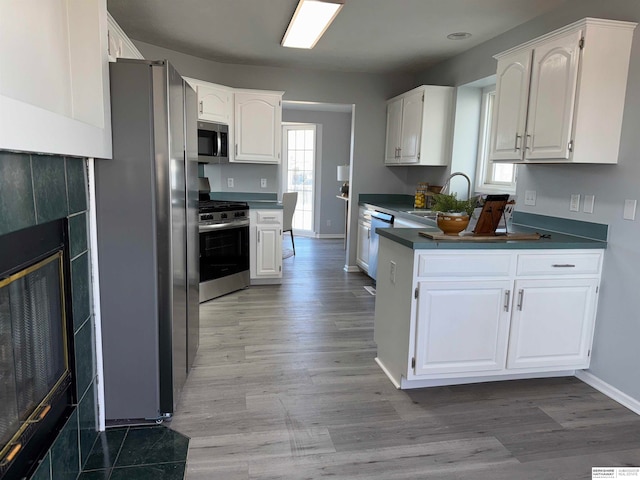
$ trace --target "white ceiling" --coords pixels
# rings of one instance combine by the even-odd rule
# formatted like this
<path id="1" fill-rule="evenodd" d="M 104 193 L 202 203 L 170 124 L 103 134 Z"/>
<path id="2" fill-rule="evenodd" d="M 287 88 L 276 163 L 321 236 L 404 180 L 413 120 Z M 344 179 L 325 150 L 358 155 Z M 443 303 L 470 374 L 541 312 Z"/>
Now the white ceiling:
<path id="1" fill-rule="evenodd" d="M 280 66 L 346 71 L 383 72 L 419 71 L 473 47 L 557 7 L 567 0 L 345 0 L 345 6 L 313 50 L 282 48 L 279 44 L 299 0 L 108 0 L 108 10 L 127 34 L 134 39 L 204 58 L 226 63 Z M 445 37 L 451 32 L 471 32 L 471 39 L 451 41 Z"/>

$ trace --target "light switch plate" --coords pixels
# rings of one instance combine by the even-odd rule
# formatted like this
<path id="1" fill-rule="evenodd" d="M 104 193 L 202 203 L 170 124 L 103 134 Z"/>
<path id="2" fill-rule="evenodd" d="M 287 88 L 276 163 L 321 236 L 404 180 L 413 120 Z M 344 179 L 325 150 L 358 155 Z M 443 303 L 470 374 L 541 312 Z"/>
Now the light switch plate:
<path id="1" fill-rule="evenodd" d="M 525 195 L 524 204 L 527 205 L 531 206 L 535 206 L 536 202 L 536 191 L 528 190 L 526 192 L 525 190 Z"/>
<path id="2" fill-rule="evenodd" d="M 590 194 L 584 196 L 583 212 L 586 213 L 593 213 L 594 209 L 594 204 L 595 196 Z"/>
<path id="3" fill-rule="evenodd" d="M 579 212 L 580 208 L 580 195 L 578 194 L 572 194 L 570 198 L 570 205 L 569 210 L 575 212 Z"/>
<path id="4" fill-rule="evenodd" d="M 267 188 L 267 179 L 265 178 L 261 178 L 261 183 L 260 181 L 261 188 Z"/>
<path id="5" fill-rule="evenodd" d="M 623 218 L 627 220 L 635 220 L 636 208 L 637 204 L 637 200 L 633 200 L 627 199 L 626 201 L 625 199 L 624 207 Z"/>
<path id="6" fill-rule="evenodd" d="M 232 178 L 227 178 L 227 184 L 228 188 L 233 188 L 234 186 L 234 179 Z"/>

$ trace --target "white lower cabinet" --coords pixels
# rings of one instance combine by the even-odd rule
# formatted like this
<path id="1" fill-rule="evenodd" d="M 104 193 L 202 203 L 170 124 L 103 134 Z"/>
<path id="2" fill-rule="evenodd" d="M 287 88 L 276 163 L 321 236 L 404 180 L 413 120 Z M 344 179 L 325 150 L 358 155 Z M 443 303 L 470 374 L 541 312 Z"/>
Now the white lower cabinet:
<path id="1" fill-rule="evenodd" d="M 252 284 L 269 283 L 281 283 L 282 277 L 282 229 L 283 215 L 281 210 L 273 209 L 266 210 L 250 210 L 250 276 Z"/>
<path id="2" fill-rule="evenodd" d="M 360 219 L 358 222 L 357 249 L 356 264 L 366 272 L 368 272 L 369 254 L 369 246 L 371 226 L 370 222 Z"/>
<path id="3" fill-rule="evenodd" d="M 588 368 L 589 358 L 593 332 L 597 297 L 598 279 L 592 278 L 572 279 L 519 280 L 515 282 L 514 299 L 515 303 L 511 323 L 507 368 L 541 368 L 563 366 L 575 368 Z"/>
<path id="4" fill-rule="evenodd" d="M 498 370 L 504 368 L 505 361 L 509 319 L 507 293 L 510 287 L 510 281 L 478 281 L 444 282 L 425 281 L 419 283 L 419 295 L 417 309 L 418 322 L 416 335 L 415 374 L 443 373 Z"/>
<path id="5" fill-rule="evenodd" d="M 602 261 L 602 250 L 412 250 L 382 238 L 379 253 L 379 271 L 383 272 L 393 261 L 395 276 L 378 275 L 374 336 L 378 349 L 377 361 L 395 384 L 401 388 L 410 388 L 516 378 L 530 378 L 552 375 L 572 375 L 574 370 L 588 368 L 594 329 Z M 406 291 L 411 284 L 413 296 Z"/>

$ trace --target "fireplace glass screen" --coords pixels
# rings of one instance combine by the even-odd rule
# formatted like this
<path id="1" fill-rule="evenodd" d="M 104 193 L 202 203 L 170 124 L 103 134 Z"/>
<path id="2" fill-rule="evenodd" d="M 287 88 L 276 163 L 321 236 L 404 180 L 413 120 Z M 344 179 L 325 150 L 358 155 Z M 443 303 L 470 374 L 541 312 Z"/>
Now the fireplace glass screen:
<path id="1" fill-rule="evenodd" d="M 30 426 L 44 419 L 50 407 L 47 403 L 56 390 L 69 375 L 63 295 L 62 253 L 57 253 L 42 261 L 1 280 L 0 287 L 0 459 L 6 460 L 13 452 L 17 452 Z"/>

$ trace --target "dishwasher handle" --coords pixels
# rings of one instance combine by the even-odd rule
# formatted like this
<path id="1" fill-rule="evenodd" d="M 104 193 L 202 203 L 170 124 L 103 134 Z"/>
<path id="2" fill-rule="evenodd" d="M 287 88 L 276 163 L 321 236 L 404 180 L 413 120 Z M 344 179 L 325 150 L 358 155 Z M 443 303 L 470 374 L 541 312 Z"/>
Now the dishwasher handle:
<path id="1" fill-rule="evenodd" d="M 394 216 L 390 214 L 388 214 L 383 212 L 375 211 L 371 213 L 371 220 L 375 219 L 382 222 L 387 223 L 392 225 L 394 221 Z"/>

